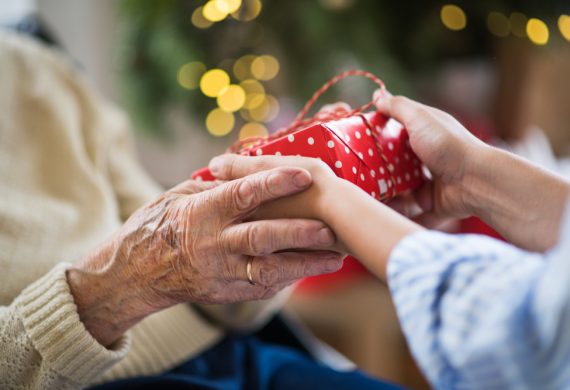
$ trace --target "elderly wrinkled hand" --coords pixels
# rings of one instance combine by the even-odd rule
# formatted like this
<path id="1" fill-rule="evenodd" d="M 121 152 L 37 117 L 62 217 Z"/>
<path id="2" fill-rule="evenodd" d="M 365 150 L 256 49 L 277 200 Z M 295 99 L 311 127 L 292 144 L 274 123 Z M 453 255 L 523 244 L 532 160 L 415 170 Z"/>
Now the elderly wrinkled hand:
<path id="1" fill-rule="evenodd" d="M 279 168 L 225 183 L 202 183 L 187 181 L 167 192 L 152 203 L 138 210 L 112 238 L 90 256 L 68 272 L 68 279 L 82 320 L 93 336 L 105 345 L 109 345 L 134 324 L 149 314 L 181 302 L 212 303 L 227 303 L 268 298 L 286 286 L 304 277 L 337 271 L 343 263 L 340 255 L 326 250 L 292 252 L 291 249 L 328 249 L 336 242 L 333 233 L 320 221 L 305 219 L 250 220 L 256 210 L 265 203 L 304 191 L 311 186 L 311 176 L 306 170 L 295 168 Z"/>

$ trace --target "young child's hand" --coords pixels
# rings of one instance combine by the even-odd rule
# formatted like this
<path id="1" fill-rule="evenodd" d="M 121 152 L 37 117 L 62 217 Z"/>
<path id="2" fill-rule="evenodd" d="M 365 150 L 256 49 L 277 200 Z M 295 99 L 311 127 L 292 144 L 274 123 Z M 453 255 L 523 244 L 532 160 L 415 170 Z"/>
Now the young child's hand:
<path id="1" fill-rule="evenodd" d="M 435 108 L 417 102 L 402 96 L 393 96 L 384 91 L 378 90 L 373 97 L 378 110 L 384 114 L 397 120 L 405 126 L 409 134 L 411 147 L 424 164 L 428 167 L 433 176 L 433 181 L 427 182 L 413 197 L 424 213 L 415 219 L 421 224 L 428 227 L 436 227 L 441 222 L 449 218 L 460 218 L 473 214 L 468 196 L 470 192 L 467 187 L 471 176 L 477 164 L 481 150 L 486 148 L 485 144 L 474 136 L 451 115 Z M 391 204 L 397 211 L 402 211 L 410 207 L 409 202 L 402 202 L 403 199 L 395 199 Z"/>

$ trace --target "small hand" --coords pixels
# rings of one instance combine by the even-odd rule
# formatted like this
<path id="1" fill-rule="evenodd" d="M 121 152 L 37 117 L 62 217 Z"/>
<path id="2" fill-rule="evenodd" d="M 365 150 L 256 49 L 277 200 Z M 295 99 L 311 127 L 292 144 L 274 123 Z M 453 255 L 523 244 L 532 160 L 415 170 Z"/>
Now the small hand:
<path id="1" fill-rule="evenodd" d="M 433 180 L 426 183 L 421 189 L 414 193 L 413 198 L 424 212 L 415 218 L 417 222 L 425 226 L 432 227 L 436 226 L 450 218 L 461 218 L 472 214 L 465 197 L 465 188 L 469 179 L 473 161 L 481 150 L 486 147 L 484 143 L 476 138 L 452 116 L 440 110 L 422 104 L 401 96 L 395 97 L 384 91 L 378 90 L 374 95 L 374 100 L 378 110 L 382 113 L 399 121 L 405 126 L 409 134 L 412 149 L 431 172 Z M 400 198 L 391 203 L 391 206 L 401 211 L 410 208 L 410 204 L 406 199 Z"/>

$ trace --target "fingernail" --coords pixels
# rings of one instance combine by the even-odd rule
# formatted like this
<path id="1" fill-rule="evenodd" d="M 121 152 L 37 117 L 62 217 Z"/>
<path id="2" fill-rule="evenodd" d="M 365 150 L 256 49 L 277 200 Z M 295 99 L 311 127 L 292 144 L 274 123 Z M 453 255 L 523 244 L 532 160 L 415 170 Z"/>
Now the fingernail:
<path id="1" fill-rule="evenodd" d="M 309 174 L 304 171 L 302 171 L 295 174 L 292 179 L 293 179 L 293 183 L 299 188 L 304 188 L 308 186 L 311 182 L 311 178 Z"/>
<path id="2" fill-rule="evenodd" d="M 325 227 L 320 229 L 317 233 L 317 238 L 318 244 L 325 246 L 328 246 L 334 244 L 334 236 L 332 232 L 329 228 Z"/>

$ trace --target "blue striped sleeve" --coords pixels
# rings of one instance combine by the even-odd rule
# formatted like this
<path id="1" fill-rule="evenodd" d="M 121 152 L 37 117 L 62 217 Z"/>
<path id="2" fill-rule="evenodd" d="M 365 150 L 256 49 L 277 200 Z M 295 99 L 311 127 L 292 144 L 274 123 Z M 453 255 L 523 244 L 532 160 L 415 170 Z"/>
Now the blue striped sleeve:
<path id="1" fill-rule="evenodd" d="M 402 240 L 393 252 L 388 265 L 389 284 L 401 324 L 415 358 L 433 386 L 442 389 L 475 388 L 495 389 L 516 388 L 570 388 L 570 269 L 570 220 L 560 243 L 562 244 L 546 255 L 527 252 L 491 238 L 474 235 L 451 235 L 427 231 L 416 233 Z"/>

